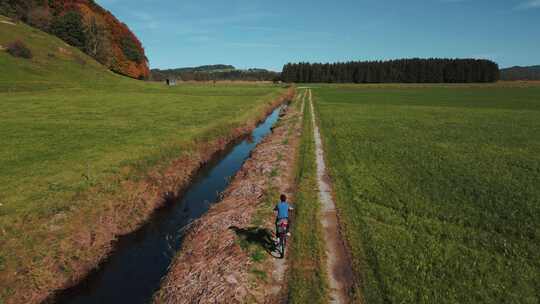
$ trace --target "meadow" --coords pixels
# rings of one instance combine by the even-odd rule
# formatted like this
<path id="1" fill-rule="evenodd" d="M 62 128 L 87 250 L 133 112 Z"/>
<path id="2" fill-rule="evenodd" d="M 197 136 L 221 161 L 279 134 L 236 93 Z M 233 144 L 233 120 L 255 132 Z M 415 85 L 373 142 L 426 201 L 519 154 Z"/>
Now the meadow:
<path id="1" fill-rule="evenodd" d="M 226 134 L 262 109 L 267 102 L 277 98 L 280 91 L 270 87 L 238 86 L 205 87 L 201 86 L 184 86 L 168 89 L 157 88 L 152 86 L 148 89 L 124 87 L 119 86 L 113 90 L 78 88 L 10 93 L 0 92 L 0 133 L 3 148 L 0 152 L 0 191 L 3 203 L 0 215 L 4 216 L 12 213 L 41 212 L 45 216 L 59 212 L 68 197 L 93 181 L 101 179 L 104 175 L 113 174 L 126 165 L 161 159 L 171 153 L 179 155 L 196 139 L 214 139 Z"/>
<path id="2" fill-rule="evenodd" d="M 322 133 L 343 230 L 351 249 L 354 270 L 359 279 L 358 294 L 366 303 L 538 303 L 540 299 L 540 146 L 540 84 L 503 84 L 485 85 L 320 85 L 313 89 L 315 106 Z"/>
<path id="3" fill-rule="evenodd" d="M 61 255 L 71 249 L 61 240 L 72 235 L 77 227 L 69 226 L 71 214 L 82 208 L 89 211 L 85 221 L 96 220 L 100 210 L 107 208 L 100 199 L 102 195 L 123 196 L 122 181 L 146 179 L 149 170 L 161 166 L 166 167 L 171 160 L 195 153 L 200 145 L 229 136 L 233 131 L 261 114 L 275 100 L 285 92 L 283 88 L 270 85 L 242 84 L 223 84 L 207 85 L 185 84 L 169 88 L 163 84 L 138 81 L 114 74 L 78 50 L 67 45 L 60 40 L 23 24 L 13 24 L 2 22 L 0 26 L 0 46 L 19 39 L 29 47 L 33 55 L 31 59 L 16 58 L 0 50 L 0 142 L 0 277 L 0 300 L 9 298 L 15 290 L 44 288 L 45 282 L 56 279 L 42 267 L 58 263 L 59 272 L 69 275 L 72 269 L 63 268 L 64 260 L 72 258 Z M 80 252 L 73 252 L 74 260 L 85 248 L 77 248 Z M 0 21 L 8 20 L 0 15 Z"/>

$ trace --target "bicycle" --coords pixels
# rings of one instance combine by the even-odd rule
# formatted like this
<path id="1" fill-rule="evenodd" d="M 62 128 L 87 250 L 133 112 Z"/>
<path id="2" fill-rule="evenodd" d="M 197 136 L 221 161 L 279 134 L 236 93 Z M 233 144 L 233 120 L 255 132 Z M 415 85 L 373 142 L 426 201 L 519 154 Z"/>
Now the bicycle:
<path id="1" fill-rule="evenodd" d="M 277 240 L 276 248 L 280 254 L 280 258 L 284 258 L 285 254 L 287 238 L 288 226 L 289 224 L 287 219 L 282 219 L 280 220 L 279 220 L 276 226 L 277 230 L 276 232 Z"/>

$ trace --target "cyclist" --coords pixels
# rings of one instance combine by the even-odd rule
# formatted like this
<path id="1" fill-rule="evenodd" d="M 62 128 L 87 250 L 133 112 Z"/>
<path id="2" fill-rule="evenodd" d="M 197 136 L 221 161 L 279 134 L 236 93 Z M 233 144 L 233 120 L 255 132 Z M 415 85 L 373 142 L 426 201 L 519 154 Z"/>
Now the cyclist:
<path id="1" fill-rule="evenodd" d="M 289 211 L 290 211 L 294 210 L 287 201 L 287 199 L 286 195 L 282 194 L 280 196 L 280 201 L 276 206 L 273 211 L 277 211 L 277 215 L 275 223 L 276 227 L 276 235 L 278 231 L 278 223 L 284 219 L 287 223 L 287 235 L 290 236 L 289 230 L 290 226 L 289 215 Z"/>

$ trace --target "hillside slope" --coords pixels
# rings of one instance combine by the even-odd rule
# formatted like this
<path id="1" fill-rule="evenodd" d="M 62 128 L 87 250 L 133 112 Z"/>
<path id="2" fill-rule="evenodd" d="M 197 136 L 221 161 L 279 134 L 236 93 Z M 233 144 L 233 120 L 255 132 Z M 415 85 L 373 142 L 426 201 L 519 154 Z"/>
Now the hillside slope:
<path id="1" fill-rule="evenodd" d="M 0 13 L 17 20 L 17 19 L 58 37 L 72 45 L 82 50 L 113 71 L 133 78 L 144 79 L 149 78 L 149 70 L 146 55 L 141 43 L 126 24 L 119 21 L 114 15 L 97 4 L 92 0 L 54 0 L 44 1 L 22 0 L 0 0 Z"/>
<path id="2" fill-rule="evenodd" d="M 510 67 L 512 68 L 501 69 L 501 80 L 506 80 L 510 81 L 515 80 L 540 80 L 540 64 L 535 66 L 530 66 L 524 67 L 518 66 Z"/>
<path id="3" fill-rule="evenodd" d="M 137 81 L 115 74 L 80 50 L 67 44 L 62 40 L 23 23 L 17 23 L 6 17 L 0 15 L 0 52 L 0 65 L 2 73 L 0 73 L 0 92 L 31 91 L 50 89 L 73 88 L 119 85 L 138 85 Z M 18 40 L 28 47 L 32 55 L 31 59 L 17 58 L 9 55 L 7 51 L 8 45 Z"/>
<path id="4" fill-rule="evenodd" d="M 174 69 L 162 70 L 164 71 L 173 73 L 175 72 L 179 73 L 184 72 L 222 72 L 226 71 L 235 70 L 235 67 L 231 65 L 217 64 L 213 65 L 206 65 L 194 67 L 187 67 Z M 157 71 L 161 71 L 158 69 L 153 69 L 152 72 Z"/>
<path id="5" fill-rule="evenodd" d="M 154 69 L 151 70 L 151 80 L 156 81 L 163 81 L 166 79 L 176 79 L 186 81 L 210 81 L 214 80 L 253 81 L 272 81 L 278 79 L 280 75 L 280 73 L 275 72 L 264 69 L 255 68 L 240 70 L 231 65 L 217 64 L 215 65 L 207 65 L 195 67 L 188 67 L 173 69 L 164 69 L 166 70 Z"/>

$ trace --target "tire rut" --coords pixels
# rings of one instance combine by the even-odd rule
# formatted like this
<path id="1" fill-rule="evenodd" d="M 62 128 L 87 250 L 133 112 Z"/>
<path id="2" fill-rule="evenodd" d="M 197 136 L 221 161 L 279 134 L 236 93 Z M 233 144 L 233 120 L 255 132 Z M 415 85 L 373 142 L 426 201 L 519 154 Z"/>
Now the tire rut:
<path id="1" fill-rule="evenodd" d="M 351 265 L 348 253 L 340 232 L 339 222 L 334 200 L 332 196 L 332 187 L 330 183 L 324 159 L 324 152 L 320 132 L 316 122 L 311 90 L 309 89 L 309 103 L 312 113 L 312 120 L 314 132 L 316 154 L 317 174 L 317 180 L 319 191 L 319 197 L 321 204 L 321 223 L 323 227 L 326 252 L 327 257 L 326 270 L 328 275 L 330 290 L 330 303 L 347 303 L 350 301 L 349 296 L 349 292 L 352 287 L 353 281 L 353 274 L 351 269 Z"/>

